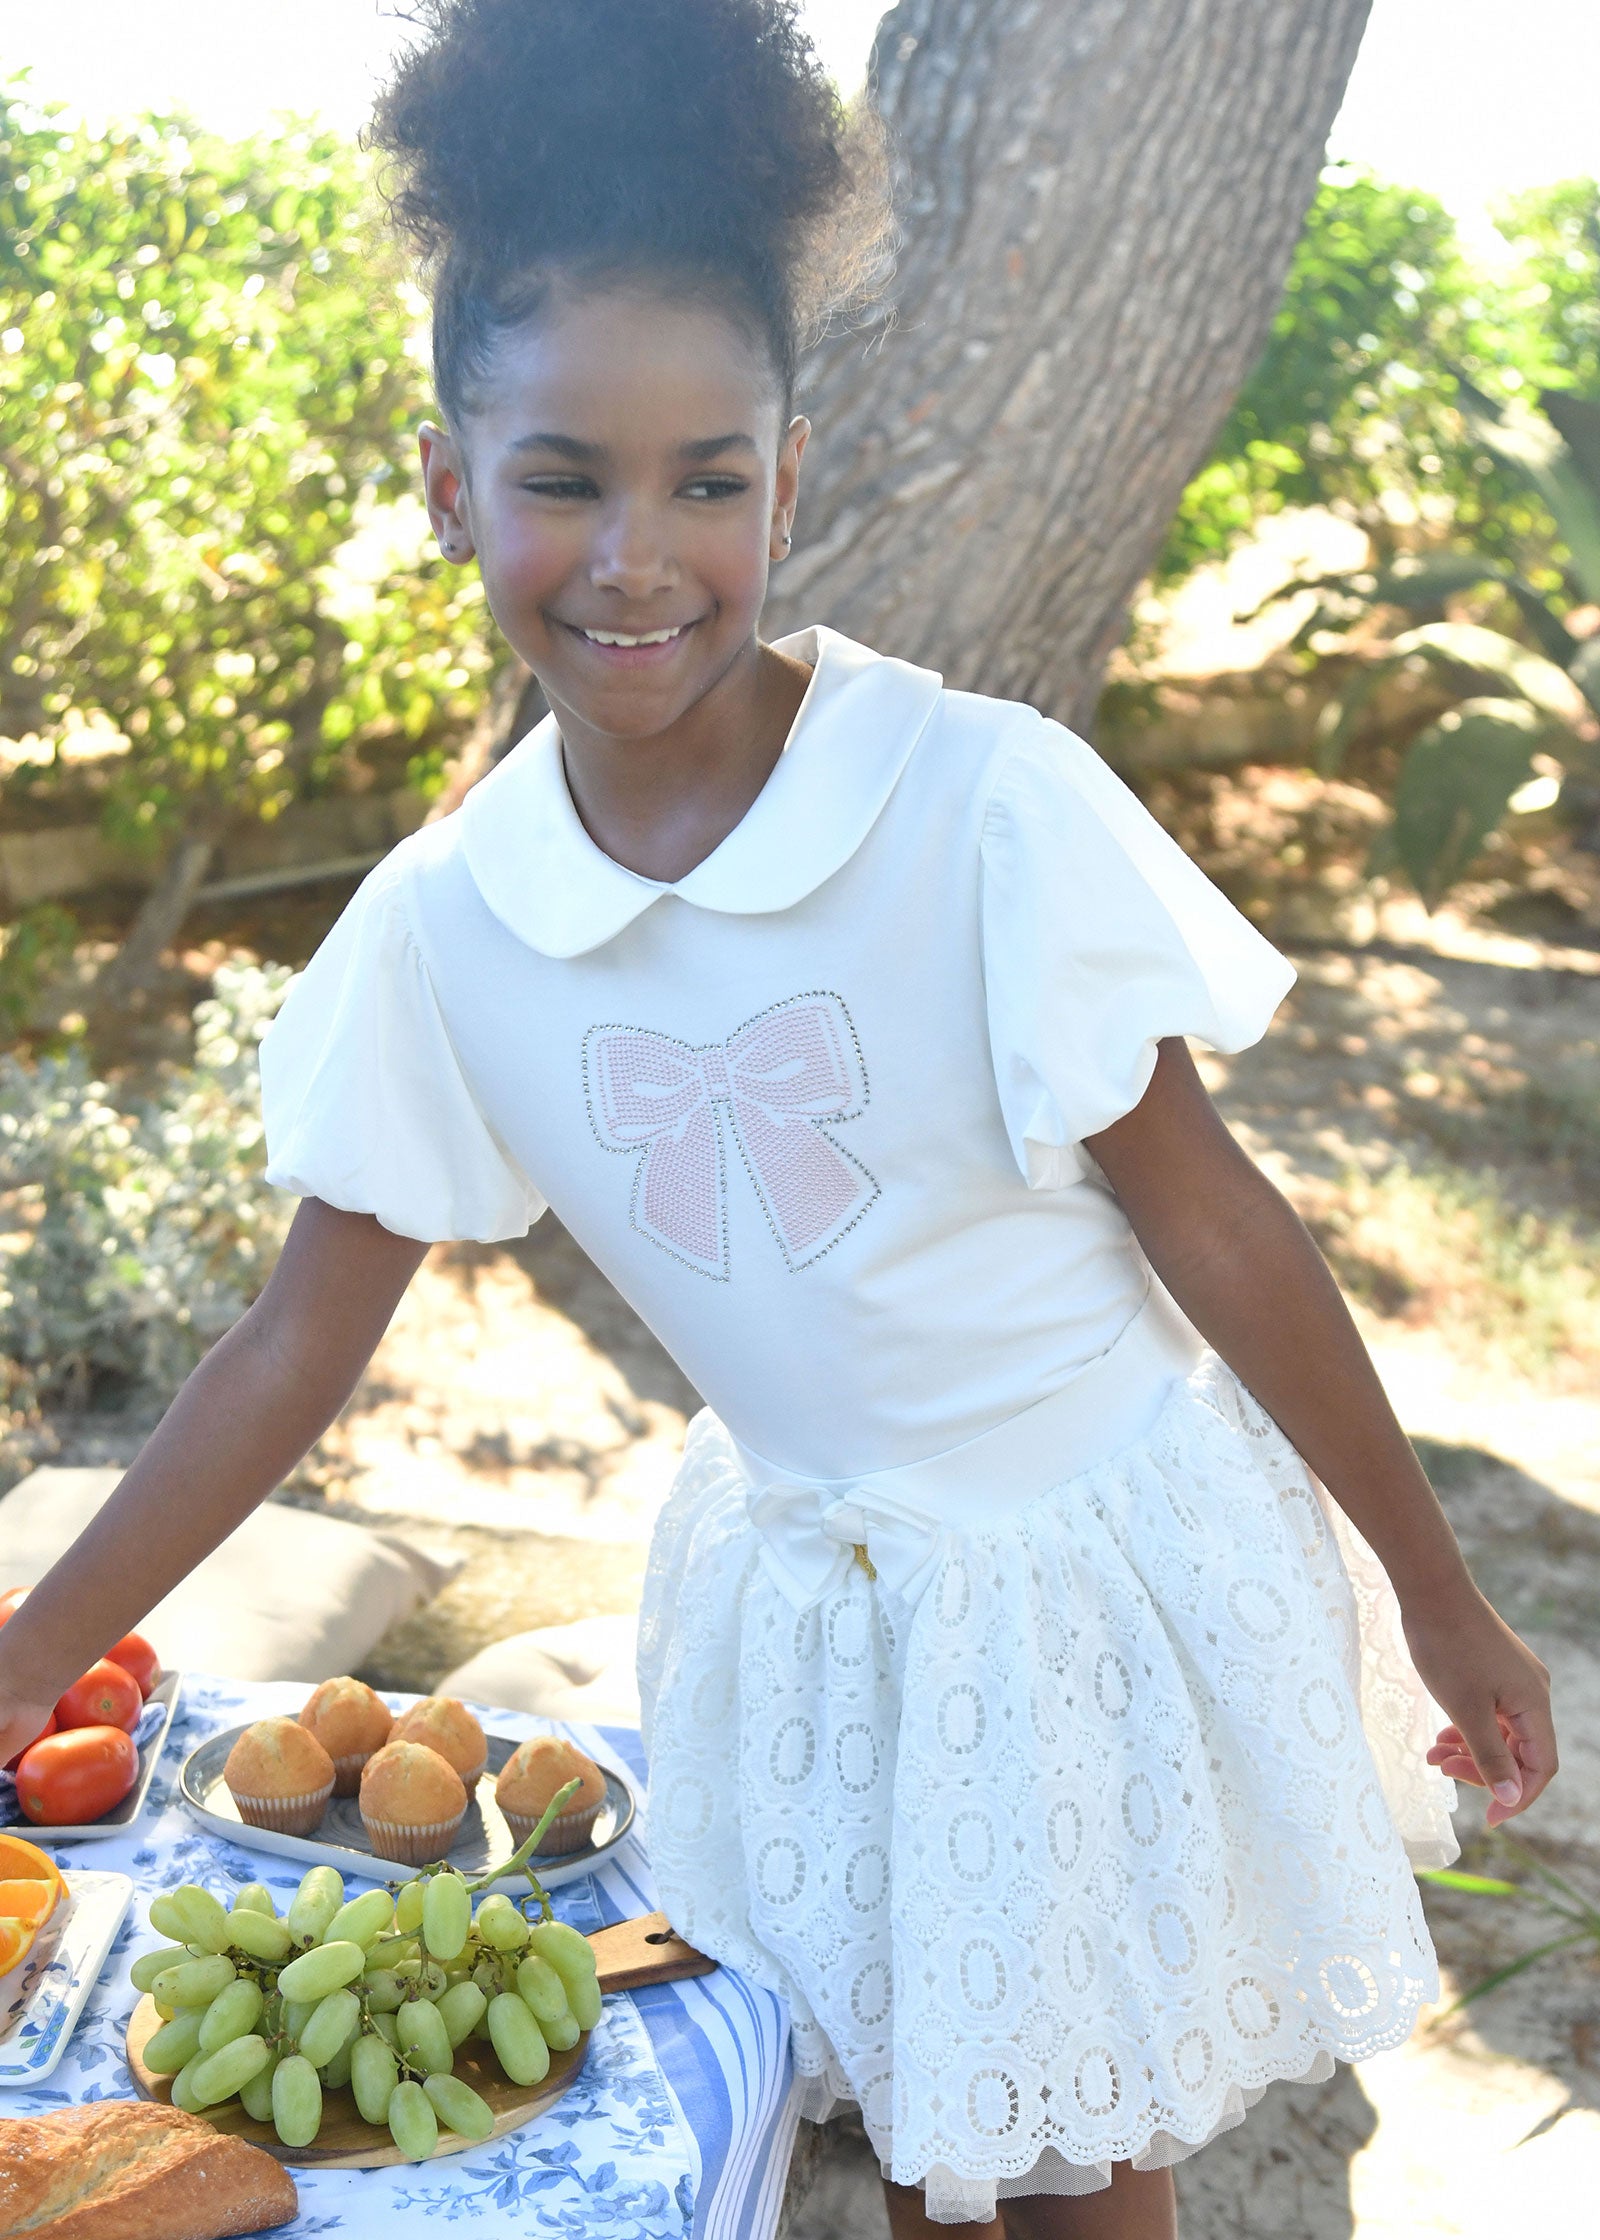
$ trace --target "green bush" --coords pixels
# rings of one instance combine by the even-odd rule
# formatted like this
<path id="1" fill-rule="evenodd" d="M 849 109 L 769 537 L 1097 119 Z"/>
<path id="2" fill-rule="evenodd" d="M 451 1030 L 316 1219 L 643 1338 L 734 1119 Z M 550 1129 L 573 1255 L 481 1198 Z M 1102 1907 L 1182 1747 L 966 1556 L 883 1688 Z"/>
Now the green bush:
<path id="1" fill-rule="evenodd" d="M 1199 563 L 1224 557 L 1264 513 L 1290 506 L 1331 506 L 1366 530 L 1380 559 L 1451 536 L 1468 536 L 1478 552 L 1531 577 L 1547 593 L 1559 587 L 1550 517 L 1523 480 L 1484 453 L 1463 422 L 1451 366 L 1511 387 L 1592 386 L 1600 343 L 1600 230 L 1594 181 L 1537 189 L 1509 201 L 1498 221 L 1519 255 L 1506 277 L 1480 270 L 1463 254 L 1451 215 L 1431 196 L 1347 165 L 1330 166 L 1309 209 L 1267 343 L 1203 467 L 1184 492 L 1153 577 L 1158 586 L 1172 586 Z"/>
<path id="2" fill-rule="evenodd" d="M 155 1094 L 133 1103 L 92 1077 L 80 1051 L 30 1064 L 0 1055 L 0 1396 L 12 1408 L 78 1404 L 139 1389 L 165 1399 L 259 1293 L 279 1250 L 293 1204 L 266 1183 L 255 1051 L 290 978 L 286 967 L 220 969 L 213 996 L 196 1008 L 194 1063 L 167 1069 Z"/>
<path id="3" fill-rule="evenodd" d="M 303 129 L 232 145 L 158 118 L 91 139 L 11 85 L 0 100 L 0 734 L 56 741 L 74 724 L 97 723 L 128 741 L 109 766 L 104 819 L 112 836 L 165 848 L 185 832 L 214 837 L 330 784 L 371 778 L 347 763 L 371 739 L 417 755 L 423 777 L 474 706 L 490 657 L 477 574 L 447 569 L 431 546 L 415 485 L 415 426 L 429 399 L 417 342 L 420 303 L 376 225 L 366 159 L 331 134 Z M 14 781 L 49 784 L 36 764 Z"/>

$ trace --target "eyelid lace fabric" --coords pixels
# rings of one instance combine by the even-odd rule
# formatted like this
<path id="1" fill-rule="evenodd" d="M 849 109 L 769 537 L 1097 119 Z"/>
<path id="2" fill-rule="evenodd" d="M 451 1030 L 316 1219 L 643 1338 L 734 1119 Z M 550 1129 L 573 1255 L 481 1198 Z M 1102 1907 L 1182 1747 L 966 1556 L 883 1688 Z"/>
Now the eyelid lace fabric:
<path id="1" fill-rule="evenodd" d="M 709 1410 L 697 1418 L 653 1547 L 639 1639 L 653 1862 L 668 1915 L 692 1942 L 788 1997 L 809 2116 L 857 2100 L 886 2174 L 925 2191 L 935 2220 L 992 2219 L 997 2196 L 1093 2190 L 1122 2159 L 1150 2168 L 1182 2157 L 1237 2121 L 1271 2080 L 1318 2075 L 1403 2041 L 1438 1978 L 1410 1867 L 1452 1859 L 1451 1786 L 1424 1763 L 1436 1715 L 1409 1661 L 1387 1577 L 1274 1424 L 1222 1364 L 1209 1354 L 1136 1443 L 977 1531 L 950 1536 L 913 1609 L 854 1564 L 820 1600 L 797 1612 L 762 1566 L 736 1449 Z"/>

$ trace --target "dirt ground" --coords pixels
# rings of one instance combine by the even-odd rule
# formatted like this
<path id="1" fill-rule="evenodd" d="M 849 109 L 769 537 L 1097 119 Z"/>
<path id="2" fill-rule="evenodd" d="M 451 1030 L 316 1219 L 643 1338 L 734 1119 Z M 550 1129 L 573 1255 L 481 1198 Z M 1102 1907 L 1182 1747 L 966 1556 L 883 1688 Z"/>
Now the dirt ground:
<path id="1" fill-rule="evenodd" d="M 1486 1589 L 1551 1666 L 1566 1737 L 1562 1780 L 1525 1826 L 1542 1858 L 1600 1898 L 1600 954 L 1444 924 L 1422 940 L 1299 949 L 1300 982 L 1263 1045 L 1233 1061 L 1203 1061 L 1229 1121 L 1308 1217 L 1345 1284 L 1391 1391 Z M 549 1218 L 522 1246 L 437 1249 L 420 1272 L 351 1406 L 282 1497 L 399 1531 L 464 1561 L 455 1583 L 373 1652 L 368 1678 L 422 1688 L 479 1647 L 523 1628 L 636 1606 L 646 1541 L 696 1397 L 645 1329 Z M 1559 1956 L 1459 2014 L 1432 2013 L 1406 2048 L 1315 2087 L 1276 2088 L 1245 2124 L 1181 2170 L 1185 2240 L 1461 2240 L 1577 2230 L 1600 2179 L 1600 1941 Z M 881 2240 L 887 2229 L 865 2140 L 846 2124 L 804 2142 L 799 2165 L 814 2184 L 789 2218 L 792 2240 Z M 1449 1998 L 1553 1931 L 1536 1906 L 1426 1890 Z M 138 1425 L 101 1419 L 56 1424 L 60 1461 L 119 1459 L 137 1445 Z M 1516 1867 L 1507 1846 L 1478 1836 L 1482 1808 L 1462 1811 L 1465 1865 L 1500 1874 Z"/>

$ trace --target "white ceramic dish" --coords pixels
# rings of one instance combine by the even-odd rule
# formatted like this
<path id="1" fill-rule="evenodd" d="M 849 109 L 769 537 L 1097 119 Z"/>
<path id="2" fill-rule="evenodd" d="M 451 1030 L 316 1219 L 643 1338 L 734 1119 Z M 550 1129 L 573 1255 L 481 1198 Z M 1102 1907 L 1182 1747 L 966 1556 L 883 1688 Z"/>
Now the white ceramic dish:
<path id="1" fill-rule="evenodd" d="M 8 1830 L 29 1840 L 48 1844 L 103 1839 L 125 1833 L 132 1825 L 143 1808 L 177 1703 L 182 1677 L 176 1672 L 163 1673 L 145 1705 L 146 1713 L 153 1705 L 163 1708 L 164 1715 L 139 1750 L 139 1772 L 133 1787 L 121 1802 L 96 1822 L 70 1825 L 34 1825 L 20 1816 L 2 1823 Z"/>
<path id="2" fill-rule="evenodd" d="M 22 1962 L 0 1981 L 0 2087 L 33 2087 L 49 2076 L 60 2059 L 89 1994 L 103 1968 L 133 1894 L 133 1880 L 124 1873 L 73 1870 L 67 1873 L 68 1899 L 47 1922 Z"/>
<path id="3" fill-rule="evenodd" d="M 320 1827 L 307 1837 L 292 1836 L 244 1823 L 222 1776 L 225 1762 L 242 1725 L 209 1737 L 188 1756 L 181 1771 L 179 1789 L 186 1805 L 204 1825 L 231 1842 L 311 1864 L 330 1863 L 342 1873 L 377 1880 L 410 1878 L 415 1868 L 374 1854 L 354 1797 L 333 1797 Z M 515 1741 L 489 1734 L 487 1767 L 471 1799 L 457 1842 L 447 1857 L 466 1875 L 477 1878 L 518 1848 L 495 1800 L 494 1777 L 518 1747 Z M 534 1864 L 541 1882 L 551 1889 L 589 1873 L 621 1840 L 634 1820 L 635 1800 L 629 1784 L 610 1766 L 602 1766 L 608 1793 L 594 1824 L 591 1842 L 576 1853 L 535 1855 Z M 509 1892 L 526 1891 L 527 1884 L 521 1873 L 497 1885 Z"/>

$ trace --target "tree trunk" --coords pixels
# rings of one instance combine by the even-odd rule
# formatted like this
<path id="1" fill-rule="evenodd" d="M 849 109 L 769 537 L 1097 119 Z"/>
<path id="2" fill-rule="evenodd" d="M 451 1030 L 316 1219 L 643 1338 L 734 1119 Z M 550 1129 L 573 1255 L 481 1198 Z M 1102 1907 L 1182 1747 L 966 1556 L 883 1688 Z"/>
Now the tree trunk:
<path id="1" fill-rule="evenodd" d="M 96 1019 L 105 1019 L 143 993 L 158 971 L 162 954 L 181 930 L 216 852 L 217 840 L 212 833 L 192 831 L 179 836 L 157 882 L 145 898 L 121 947 L 97 975 L 91 991 L 90 1010 Z"/>
<path id="2" fill-rule="evenodd" d="M 1082 730 L 1092 717 L 1104 668 L 1186 483 L 1201 464 L 1264 343 L 1371 2 L 1367 0 L 903 0 L 879 25 L 869 80 L 896 147 L 897 203 L 905 239 L 889 317 L 824 343 L 807 364 L 800 402 L 818 430 L 804 472 L 794 555 L 776 571 L 762 629 L 768 637 L 818 621 L 942 672 L 953 686 L 1026 700 Z"/>

